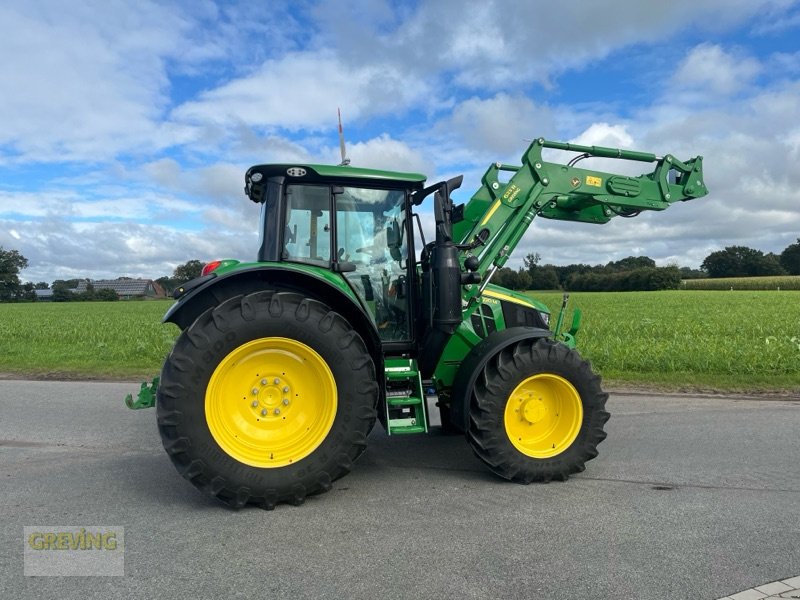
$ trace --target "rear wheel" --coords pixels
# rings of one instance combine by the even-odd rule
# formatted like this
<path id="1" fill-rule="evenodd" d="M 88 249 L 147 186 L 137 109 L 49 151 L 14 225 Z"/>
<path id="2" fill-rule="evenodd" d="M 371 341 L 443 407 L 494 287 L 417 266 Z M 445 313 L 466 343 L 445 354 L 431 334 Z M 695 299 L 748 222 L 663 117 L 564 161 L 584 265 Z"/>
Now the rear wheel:
<path id="1" fill-rule="evenodd" d="M 521 484 L 536 481 L 565 480 L 571 474 L 584 470 L 584 463 L 597 455 L 597 446 L 606 436 L 603 427 L 610 415 L 604 409 L 608 395 L 600 389 L 600 378 L 592 372 L 590 365 L 574 350 L 551 340 L 522 340 L 502 350 L 489 360 L 477 380 L 472 394 L 467 438 L 475 453 L 498 475 Z"/>
<path id="2" fill-rule="evenodd" d="M 363 341 L 346 320 L 320 302 L 293 293 L 261 292 L 233 298 L 204 313 L 180 336 L 163 367 L 157 402 L 159 430 L 165 447 L 178 471 L 198 488 L 235 508 L 251 503 L 272 509 L 278 502 L 301 503 L 307 495 L 329 490 L 333 480 L 347 473 L 366 446 L 366 437 L 375 421 L 378 392 L 374 364 Z"/>

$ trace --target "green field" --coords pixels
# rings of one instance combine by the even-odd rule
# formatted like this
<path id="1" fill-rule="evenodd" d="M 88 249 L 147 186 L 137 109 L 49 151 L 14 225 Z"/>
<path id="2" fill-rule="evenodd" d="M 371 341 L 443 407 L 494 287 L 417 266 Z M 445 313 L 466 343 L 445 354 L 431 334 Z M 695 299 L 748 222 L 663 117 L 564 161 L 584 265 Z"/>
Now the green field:
<path id="1" fill-rule="evenodd" d="M 606 379 L 613 382 L 657 386 L 675 390 L 726 390 L 749 391 L 779 390 L 800 391 L 800 292 L 741 291 L 725 292 L 701 291 L 663 291 L 659 292 L 572 293 L 569 306 L 579 306 L 585 315 L 578 338 L 578 349 Z M 545 302 L 555 314 L 561 299 L 561 293 L 531 292 L 533 296 Z"/>
<path id="2" fill-rule="evenodd" d="M 578 347 L 611 386 L 628 384 L 677 390 L 800 391 L 800 292 L 735 292 L 672 291 L 668 292 L 572 293 L 570 305 L 582 308 L 585 317 L 578 338 Z M 171 301 L 148 302 L 0 304 L 0 373 L 37 377 L 68 378 L 90 377 L 135 379 L 156 375 L 178 332 L 176 327 L 159 323 Z M 550 306 L 555 315 L 562 295 L 555 292 L 530 292 Z"/>
<path id="3" fill-rule="evenodd" d="M 37 376 L 62 377 L 138 378 L 157 374 L 178 333 L 177 326 L 161 324 L 160 319 L 172 303 L 171 301 L 94 302 L 0 304 L 0 372 Z"/>

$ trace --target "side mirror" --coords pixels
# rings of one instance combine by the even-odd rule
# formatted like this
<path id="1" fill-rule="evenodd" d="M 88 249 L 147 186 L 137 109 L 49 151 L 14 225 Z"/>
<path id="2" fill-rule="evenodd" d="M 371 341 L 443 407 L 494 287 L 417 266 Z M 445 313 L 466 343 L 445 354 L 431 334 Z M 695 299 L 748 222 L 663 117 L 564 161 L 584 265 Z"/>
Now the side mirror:
<path id="1" fill-rule="evenodd" d="M 398 262 L 402 260 L 401 250 L 402 242 L 402 232 L 397 221 L 393 219 L 387 227 L 386 233 L 387 239 L 387 245 L 392 259 Z"/>

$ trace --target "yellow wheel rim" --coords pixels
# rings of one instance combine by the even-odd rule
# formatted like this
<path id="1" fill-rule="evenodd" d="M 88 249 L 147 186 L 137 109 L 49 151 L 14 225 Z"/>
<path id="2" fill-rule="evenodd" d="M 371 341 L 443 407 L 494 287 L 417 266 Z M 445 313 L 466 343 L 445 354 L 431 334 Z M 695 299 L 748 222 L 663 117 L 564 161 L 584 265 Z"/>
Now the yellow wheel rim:
<path id="1" fill-rule="evenodd" d="M 510 441 L 519 451 L 528 456 L 541 459 L 552 457 L 564 452 L 576 439 L 580 430 L 583 417 L 583 409 L 580 396 L 574 386 L 563 377 L 553 374 L 537 374 L 522 381 L 512 392 L 506 405 L 504 416 L 505 429 Z"/>
<path id="2" fill-rule="evenodd" d="M 240 346 L 223 358 L 212 375 L 205 396 L 205 415 L 210 432 L 220 448 L 237 461 L 256 467 L 270 468 L 287 466 L 308 456 L 325 440 L 333 424 L 337 409 L 337 389 L 333 375 L 326 361 L 312 348 L 295 340 L 278 337 L 269 337 L 251 341 Z"/>

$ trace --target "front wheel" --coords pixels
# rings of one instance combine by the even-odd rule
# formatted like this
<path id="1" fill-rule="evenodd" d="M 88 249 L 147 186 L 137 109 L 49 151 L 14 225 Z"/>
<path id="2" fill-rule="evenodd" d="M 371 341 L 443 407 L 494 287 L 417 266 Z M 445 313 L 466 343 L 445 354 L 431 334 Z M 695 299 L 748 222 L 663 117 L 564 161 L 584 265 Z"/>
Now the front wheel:
<path id="1" fill-rule="evenodd" d="M 604 405 L 609 395 L 602 391 L 599 378 L 575 350 L 548 339 L 518 341 L 490 358 L 477 380 L 471 398 L 469 424 L 467 438 L 476 455 L 501 477 L 520 483 L 537 481 L 564 480 L 571 474 L 583 471 L 585 462 L 597 456 L 597 446 L 606 436 L 603 427 L 609 417 Z"/>
<path id="2" fill-rule="evenodd" d="M 316 300 L 285 292 L 260 292 L 233 298 L 202 314 L 179 338 L 163 367 L 157 400 L 158 424 L 164 446 L 179 472 L 201 490 L 236 508 L 251 503 L 272 509 L 277 502 L 301 503 L 306 496 L 330 489 L 332 481 L 347 473 L 366 445 L 366 437 L 375 421 L 378 390 L 374 364 L 362 339 L 344 318 Z"/>

